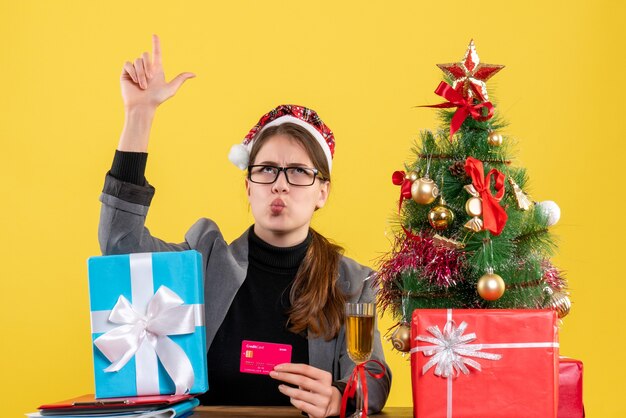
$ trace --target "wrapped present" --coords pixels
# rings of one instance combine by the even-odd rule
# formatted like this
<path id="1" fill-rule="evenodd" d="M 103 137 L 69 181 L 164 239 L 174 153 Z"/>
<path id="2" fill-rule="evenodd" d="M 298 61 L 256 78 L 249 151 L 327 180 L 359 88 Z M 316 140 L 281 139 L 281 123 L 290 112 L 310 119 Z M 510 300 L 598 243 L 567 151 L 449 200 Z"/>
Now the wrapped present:
<path id="1" fill-rule="evenodd" d="M 560 357 L 559 366 L 559 389 L 558 418 L 583 418 L 585 415 L 582 396 L 583 384 L 583 365 L 580 360 L 564 357 Z"/>
<path id="2" fill-rule="evenodd" d="M 415 418 L 499 418 L 556 417 L 558 393 L 558 335 L 556 314 L 551 310 L 459 309 L 418 309 L 413 312 L 411 331 L 411 365 L 414 413 Z"/>
<path id="3" fill-rule="evenodd" d="M 95 393 L 97 398 L 167 394 L 202 393 L 208 390 L 204 317 L 204 302 L 202 258 L 200 253 L 193 251 L 148 253 L 92 257 L 88 261 L 95 384 Z"/>

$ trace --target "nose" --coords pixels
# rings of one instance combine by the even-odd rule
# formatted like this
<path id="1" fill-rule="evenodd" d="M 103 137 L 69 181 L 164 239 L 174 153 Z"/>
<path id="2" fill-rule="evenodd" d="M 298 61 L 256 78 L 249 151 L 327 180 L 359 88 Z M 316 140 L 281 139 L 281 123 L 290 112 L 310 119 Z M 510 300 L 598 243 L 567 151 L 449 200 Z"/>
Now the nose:
<path id="1" fill-rule="evenodd" d="M 276 180 L 272 185 L 272 190 L 276 192 L 285 192 L 289 190 L 289 184 L 287 181 L 287 175 L 285 170 L 280 171 Z"/>

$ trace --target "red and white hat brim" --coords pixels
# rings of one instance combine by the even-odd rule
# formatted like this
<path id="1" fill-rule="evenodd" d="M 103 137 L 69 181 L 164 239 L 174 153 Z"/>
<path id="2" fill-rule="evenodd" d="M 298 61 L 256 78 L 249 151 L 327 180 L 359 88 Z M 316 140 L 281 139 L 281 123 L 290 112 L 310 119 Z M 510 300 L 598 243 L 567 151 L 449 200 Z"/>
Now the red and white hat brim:
<path id="1" fill-rule="evenodd" d="M 296 105 L 279 105 L 263 116 L 260 120 L 250 131 L 242 143 L 233 145 L 229 153 L 229 160 L 242 170 L 246 169 L 250 163 L 249 158 L 252 147 L 254 142 L 261 132 L 270 127 L 280 125 L 287 122 L 296 124 L 307 130 L 315 139 L 323 151 L 328 164 L 329 172 L 332 168 L 332 162 L 334 147 L 334 137 L 331 130 L 322 122 L 314 111 L 305 107 Z"/>

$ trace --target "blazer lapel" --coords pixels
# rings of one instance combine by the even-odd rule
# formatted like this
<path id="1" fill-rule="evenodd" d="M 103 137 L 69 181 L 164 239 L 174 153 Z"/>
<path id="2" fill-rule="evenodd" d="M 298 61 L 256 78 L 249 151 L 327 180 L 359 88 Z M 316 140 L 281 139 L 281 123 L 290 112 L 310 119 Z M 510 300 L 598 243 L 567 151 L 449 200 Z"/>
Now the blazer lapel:
<path id="1" fill-rule="evenodd" d="M 212 250 L 206 270 L 205 285 L 206 338 L 208 350 L 231 305 L 236 294 L 246 278 L 248 265 L 248 230 L 229 246 L 222 240 L 216 241 Z"/>

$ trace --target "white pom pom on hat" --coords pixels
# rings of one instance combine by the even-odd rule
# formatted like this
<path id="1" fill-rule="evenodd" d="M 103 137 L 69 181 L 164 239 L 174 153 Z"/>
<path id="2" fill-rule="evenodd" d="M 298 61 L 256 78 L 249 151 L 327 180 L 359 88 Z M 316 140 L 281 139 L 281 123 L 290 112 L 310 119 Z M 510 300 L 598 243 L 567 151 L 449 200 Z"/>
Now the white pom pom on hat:
<path id="1" fill-rule="evenodd" d="M 249 157 L 253 142 L 264 129 L 273 126 L 288 122 L 295 123 L 309 131 L 321 147 L 327 159 L 329 170 L 330 171 L 332 167 L 332 159 L 334 154 L 335 140 L 332 131 L 321 120 L 315 111 L 302 106 L 294 105 L 279 105 L 266 114 L 262 116 L 258 123 L 251 129 L 244 139 L 242 143 L 233 145 L 229 153 L 229 160 L 244 171 L 249 165 Z"/>
<path id="2" fill-rule="evenodd" d="M 246 145 L 242 144 L 234 144 L 231 148 L 228 156 L 229 160 L 242 170 L 244 170 L 248 167 L 249 161 L 250 151 Z"/>

